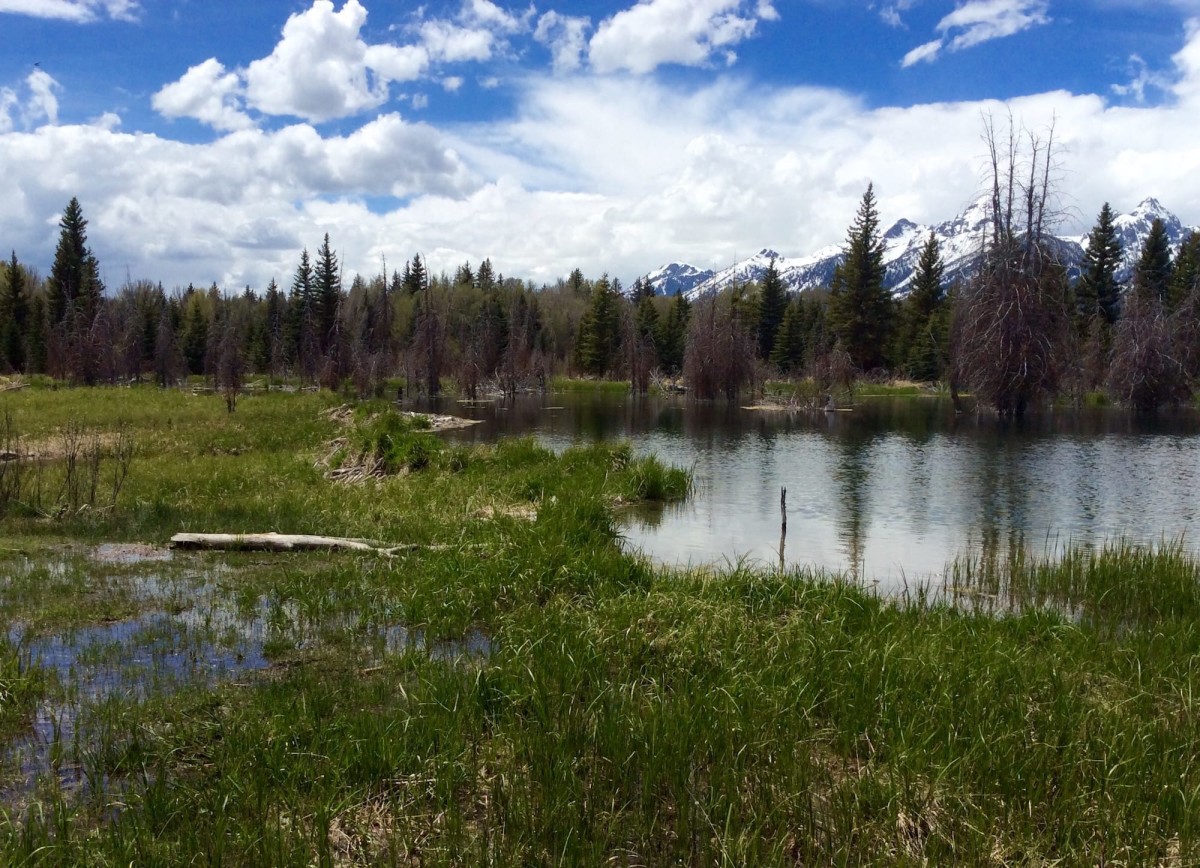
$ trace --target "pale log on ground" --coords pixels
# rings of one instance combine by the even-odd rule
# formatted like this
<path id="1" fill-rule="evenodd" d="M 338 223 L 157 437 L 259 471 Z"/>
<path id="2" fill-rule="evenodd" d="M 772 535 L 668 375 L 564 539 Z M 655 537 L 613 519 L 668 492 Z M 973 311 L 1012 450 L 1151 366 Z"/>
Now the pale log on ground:
<path id="1" fill-rule="evenodd" d="M 199 533 L 178 533 L 171 538 L 172 547 L 182 549 L 264 551 L 346 550 L 379 552 L 389 550 L 388 546 L 368 540 L 361 539 L 307 535 L 293 535 L 270 532 L 249 534 Z"/>

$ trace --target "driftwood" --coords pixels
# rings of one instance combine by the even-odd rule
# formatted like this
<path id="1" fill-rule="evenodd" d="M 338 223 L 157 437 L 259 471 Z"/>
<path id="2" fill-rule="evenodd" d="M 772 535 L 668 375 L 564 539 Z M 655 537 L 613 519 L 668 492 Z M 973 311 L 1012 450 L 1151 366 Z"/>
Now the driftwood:
<path id="1" fill-rule="evenodd" d="M 391 545 L 363 539 L 307 535 L 295 535 L 270 532 L 249 534 L 197 533 L 180 533 L 173 536 L 170 541 L 173 548 L 190 550 L 229 551 L 258 551 L 279 552 L 302 551 L 331 551 L 340 550 L 370 552 L 387 555 L 420 549 L 438 551 L 453 548 L 453 546 L 408 544 Z"/>

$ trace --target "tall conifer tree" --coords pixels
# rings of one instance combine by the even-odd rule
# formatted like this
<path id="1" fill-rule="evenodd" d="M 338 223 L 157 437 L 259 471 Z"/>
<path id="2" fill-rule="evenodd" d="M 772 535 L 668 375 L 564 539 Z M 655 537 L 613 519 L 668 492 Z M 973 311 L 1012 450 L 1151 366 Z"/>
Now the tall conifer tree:
<path id="1" fill-rule="evenodd" d="M 1111 327 L 1119 315 L 1120 301 L 1120 289 L 1115 276 L 1122 259 L 1122 246 L 1114 224 L 1114 214 L 1107 201 L 1101 209 L 1096 224 L 1089 234 L 1080 278 L 1076 288 L 1078 314 L 1085 323 L 1098 316 Z"/>
<path id="2" fill-rule="evenodd" d="M 761 359 L 770 359 L 776 340 L 776 336 L 783 321 L 788 302 L 786 290 L 776 264 L 776 258 L 771 255 L 767 270 L 761 282 L 761 291 L 759 303 L 758 332 L 758 354 Z"/>
<path id="3" fill-rule="evenodd" d="M 6 362 L 10 369 L 20 372 L 25 371 L 25 337 L 29 322 L 28 300 L 26 296 L 24 274 L 14 250 L 7 268 L 7 282 L 3 294 L 0 298 L 0 361 Z"/>
<path id="4" fill-rule="evenodd" d="M 885 349 L 888 345 L 893 325 L 893 302 L 884 284 L 885 270 L 883 261 L 884 243 L 879 230 L 879 218 L 873 185 L 869 185 L 861 201 L 857 215 L 849 231 L 844 261 L 836 269 L 832 280 L 828 315 L 830 328 L 859 370 L 867 371 L 885 364 Z"/>
<path id="5" fill-rule="evenodd" d="M 1151 225 L 1150 231 L 1144 242 L 1134 275 L 1134 286 L 1136 291 L 1146 297 L 1156 299 L 1165 304 L 1168 300 L 1173 268 L 1170 246 L 1163 221 L 1159 218 L 1155 218 Z"/>
<path id="6" fill-rule="evenodd" d="M 336 343 L 336 334 L 342 294 L 341 274 L 337 258 L 331 247 L 329 234 L 327 232 L 317 253 L 316 263 L 313 269 L 313 292 L 318 346 L 321 353 L 329 354 Z"/>

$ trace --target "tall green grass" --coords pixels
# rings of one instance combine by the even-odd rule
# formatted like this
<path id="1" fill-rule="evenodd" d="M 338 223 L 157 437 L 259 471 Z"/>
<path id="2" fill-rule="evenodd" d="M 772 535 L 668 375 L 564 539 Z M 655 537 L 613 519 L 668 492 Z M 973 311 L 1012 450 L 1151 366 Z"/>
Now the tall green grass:
<path id="1" fill-rule="evenodd" d="M 948 593 L 889 602 L 838 576 L 809 571 L 667 570 L 622 552 L 612 505 L 628 499 L 686 495 L 689 475 L 636 456 L 627 444 L 578 447 L 557 455 L 527 438 L 484 447 L 437 443 L 424 466 L 352 486 L 330 482 L 315 463 L 336 436 L 387 450 L 422 432 L 366 413 L 349 429 L 322 415 L 333 399 L 320 395 L 249 395 L 230 417 L 221 401 L 130 389 L 122 410 L 145 444 L 118 509 L 46 523 L 4 519 L 28 554 L 0 553 L 0 615 L 42 637 L 150 613 L 175 619 L 182 632 L 140 638 L 196 657 L 258 641 L 270 667 L 221 679 L 168 677 L 129 648 L 97 648 L 86 662 L 134 678 L 148 664 L 155 673 L 140 689 L 90 698 L 73 684 L 44 681 L 0 645 L 0 684 L 23 680 L 9 742 L 26 738 L 31 702 L 69 697 L 80 713 L 74 736 L 52 747 L 60 766 L 31 792 L 0 794 L 0 864 L 463 865 L 1197 864 L 1200 858 L 1200 620 L 1196 597 L 1200 566 L 1179 544 L 1078 549 L 1036 559 L 1020 548 L 965 556 L 947 568 Z M 161 539 L 177 529 L 315 531 L 414 544 L 395 555 L 181 555 L 167 564 L 104 565 L 61 539 Z M 63 390 L 10 408 L 49 431 L 87 394 Z M 392 648 L 390 635 L 423 637 Z"/>
<path id="2" fill-rule="evenodd" d="M 550 391 L 560 393 L 591 393 L 621 395 L 629 394 L 631 389 L 630 381 L 620 381 L 596 379 L 582 379 L 562 377 L 553 377 L 550 382 Z"/>

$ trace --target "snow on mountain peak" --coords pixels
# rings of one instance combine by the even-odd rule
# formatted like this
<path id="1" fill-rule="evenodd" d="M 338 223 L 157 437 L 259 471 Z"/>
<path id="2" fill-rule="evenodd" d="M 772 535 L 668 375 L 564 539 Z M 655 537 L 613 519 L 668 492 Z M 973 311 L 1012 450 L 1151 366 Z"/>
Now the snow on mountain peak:
<path id="1" fill-rule="evenodd" d="M 947 281 L 963 278 L 973 273 L 987 242 L 992 218 L 992 198 L 989 192 L 976 198 L 957 216 L 932 227 L 920 225 L 905 219 L 897 220 L 884 235 L 885 284 L 898 296 L 905 293 L 930 232 L 937 238 Z M 761 280 L 772 257 L 785 285 L 792 293 L 829 285 L 835 269 L 845 256 L 843 245 L 831 245 L 801 257 L 783 257 L 769 247 L 716 273 L 676 264 L 652 273 L 649 277 L 658 292 L 673 292 L 660 283 L 668 269 L 673 269 L 671 284 L 694 298 L 732 286 Z M 1154 197 L 1142 201 L 1132 212 L 1115 217 L 1114 223 L 1124 251 L 1122 266 L 1118 271 L 1117 280 L 1127 280 L 1154 219 L 1161 219 L 1173 247 L 1177 247 L 1193 230 L 1187 228 Z M 1086 235 L 1054 238 L 1059 259 L 1070 269 L 1078 269 L 1087 239 Z"/>

